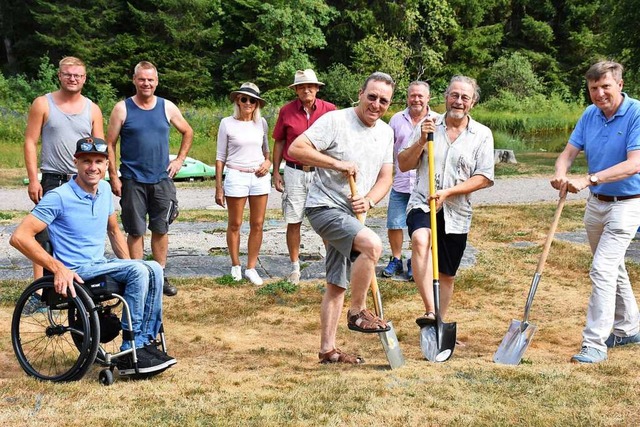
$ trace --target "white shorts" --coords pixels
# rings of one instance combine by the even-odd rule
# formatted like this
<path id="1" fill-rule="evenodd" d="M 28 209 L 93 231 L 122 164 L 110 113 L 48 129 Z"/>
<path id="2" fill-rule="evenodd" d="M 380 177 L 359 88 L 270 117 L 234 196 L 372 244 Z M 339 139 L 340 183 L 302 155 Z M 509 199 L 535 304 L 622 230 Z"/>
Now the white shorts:
<path id="1" fill-rule="evenodd" d="M 269 194 L 271 191 L 271 174 L 269 173 L 261 177 L 257 177 L 254 173 L 244 172 L 227 168 L 223 186 L 224 192 L 226 197 L 243 197 Z"/>
<path id="2" fill-rule="evenodd" d="M 314 172 L 307 172 L 287 166 L 284 167 L 284 180 L 285 184 L 282 196 L 282 209 L 284 218 L 287 224 L 293 224 L 302 223 L 304 216 L 304 211 L 308 189 L 313 178 Z"/>

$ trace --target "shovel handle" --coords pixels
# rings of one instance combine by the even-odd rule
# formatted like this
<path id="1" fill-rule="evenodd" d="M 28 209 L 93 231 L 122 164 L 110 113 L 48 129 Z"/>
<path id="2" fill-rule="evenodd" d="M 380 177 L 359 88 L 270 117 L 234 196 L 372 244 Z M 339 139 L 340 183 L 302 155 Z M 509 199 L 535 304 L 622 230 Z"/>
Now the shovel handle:
<path id="1" fill-rule="evenodd" d="M 432 198 L 429 202 L 430 215 L 431 233 L 432 262 L 433 268 L 433 278 L 434 282 L 439 281 L 438 247 L 437 242 L 436 200 Z M 427 152 L 429 172 L 429 197 L 436 192 L 435 183 L 435 169 L 433 133 L 429 133 L 427 136 Z"/>
<path id="2" fill-rule="evenodd" d="M 375 266 L 374 269 L 370 285 L 371 290 L 373 298 L 376 315 L 383 319 L 383 313 L 381 297 L 377 282 L 375 271 Z M 350 188 L 351 196 L 355 198 L 358 194 L 357 185 L 356 187 L 355 179 L 353 175 L 349 175 L 348 179 Z M 357 218 L 363 225 L 365 220 L 365 215 L 361 213 L 355 215 Z"/>
<path id="3" fill-rule="evenodd" d="M 566 200 L 566 191 L 560 198 L 557 205 L 554 216 L 553 221 L 549 229 L 542 253 L 539 260 L 536 270 L 536 274 L 537 273 L 541 275 L 543 270 L 544 265 L 548 256 L 553 239 L 556 231 L 563 208 Z"/>
<path id="4" fill-rule="evenodd" d="M 525 307 L 523 321 L 522 323 L 523 327 L 527 325 L 530 311 L 537 288 L 541 278 L 543 269 L 547 259 L 550 249 L 559 221 L 566 199 L 566 191 L 560 198 L 557 205 L 552 223 L 549 229 L 542 253 L 539 260 L 530 288 Z"/>

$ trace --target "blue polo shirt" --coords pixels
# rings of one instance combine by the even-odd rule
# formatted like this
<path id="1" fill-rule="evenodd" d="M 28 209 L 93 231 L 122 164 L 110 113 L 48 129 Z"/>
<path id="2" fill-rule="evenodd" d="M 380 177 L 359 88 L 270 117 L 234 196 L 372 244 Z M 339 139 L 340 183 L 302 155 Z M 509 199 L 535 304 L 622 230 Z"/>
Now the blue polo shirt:
<path id="1" fill-rule="evenodd" d="M 63 263 L 67 268 L 74 269 L 88 263 L 104 261 L 105 243 L 107 228 L 108 218 L 114 211 L 114 207 L 109 184 L 105 181 L 100 181 L 97 193 L 95 197 L 82 189 L 74 179 L 53 190 L 47 192 L 31 213 L 37 218 L 47 224 L 50 238 L 54 251 L 54 257 Z"/>
<path id="2" fill-rule="evenodd" d="M 627 152 L 640 149 L 640 101 L 632 98 L 623 93 L 624 99 L 615 114 L 609 120 L 596 105 L 590 105 L 583 113 L 569 139 L 569 143 L 579 149 L 584 151 L 589 169 L 589 173 L 596 173 L 627 160 Z M 620 196 L 640 194 L 640 175 L 636 174 L 623 180 L 591 187 L 590 190 L 594 193 L 612 196 Z"/>

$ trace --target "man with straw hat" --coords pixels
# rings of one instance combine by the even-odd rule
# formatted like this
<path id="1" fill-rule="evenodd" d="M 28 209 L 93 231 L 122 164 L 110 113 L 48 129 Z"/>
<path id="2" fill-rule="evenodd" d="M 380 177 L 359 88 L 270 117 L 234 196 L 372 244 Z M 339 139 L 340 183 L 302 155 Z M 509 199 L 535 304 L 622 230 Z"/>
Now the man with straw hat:
<path id="1" fill-rule="evenodd" d="M 291 272 L 287 279 L 294 284 L 298 283 L 300 279 L 300 266 L 299 261 L 301 224 L 304 216 L 304 207 L 308 190 L 315 168 L 304 165 L 290 155 L 289 148 L 293 140 L 309 128 L 319 117 L 328 112 L 336 109 L 336 105 L 317 98 L 317 93 L 324 84 L 317 79 L 315 72 L 311 68 L 295 72 L 294 83 L 288 86 L 296 91 L 297 98 L 281 108 L 273 133 L 273 137 L 275 141 L 273 153 L 273 179 L 276 190 L 282 193 L 282 205 L 283 215 L 287 224 L 286 240 L 291 263 Z M 286 163 L 284 170 L 284 178 L 279 171 L 279 167 L 283 157 Z"/>

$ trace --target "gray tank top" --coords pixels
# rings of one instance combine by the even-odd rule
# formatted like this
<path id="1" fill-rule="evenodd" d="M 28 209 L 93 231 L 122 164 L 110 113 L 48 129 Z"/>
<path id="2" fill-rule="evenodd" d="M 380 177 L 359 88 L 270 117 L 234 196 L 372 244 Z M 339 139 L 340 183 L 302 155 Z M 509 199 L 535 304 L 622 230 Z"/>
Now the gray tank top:
<path id="1" fill-rule="evenodd" d="M 85 107 L 79 114 L 67 114 L 60 110 L 54 103 L 51 93 L 47 93 L 46 98 L 48 102 L 49 111 L 48 118 L 42 129 L 41 169 L 42 173 L 51 173 L 64 174 L 73 173 L 77 171 L 73 161 L 77 140 L 92 135 L 92 120 L 91 116 L 92 102 L 87 98 L 83 96 L 85 103 Z"/>

